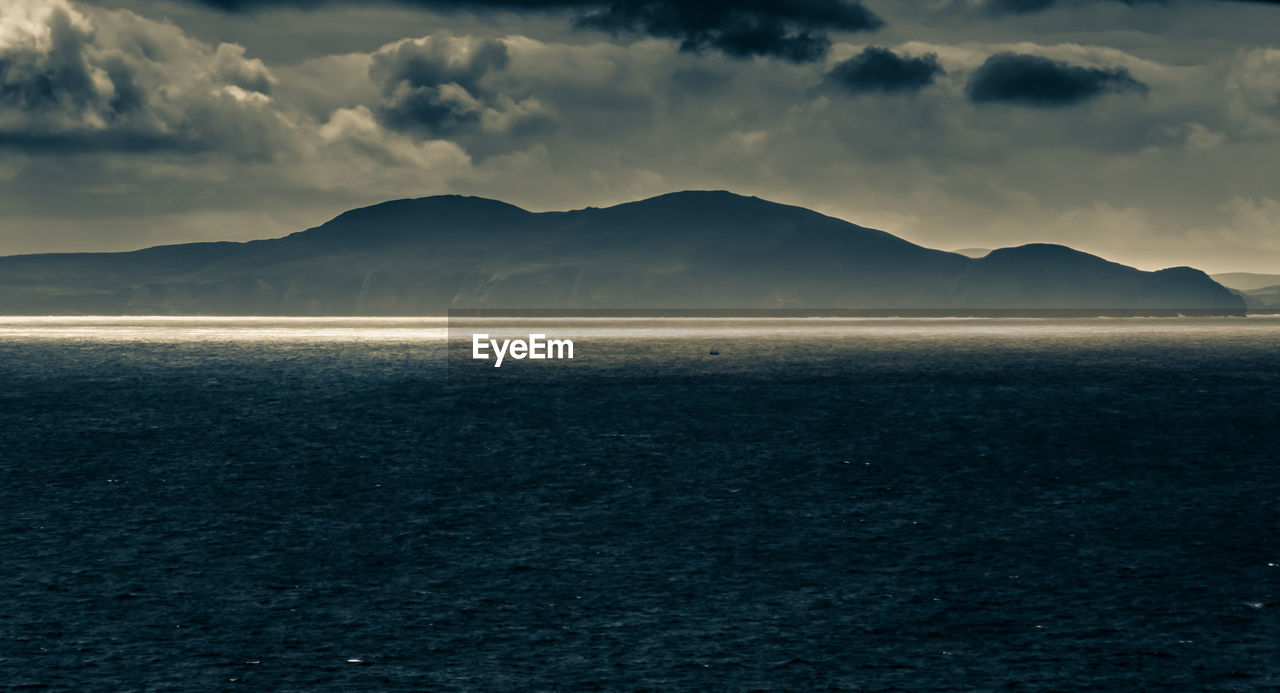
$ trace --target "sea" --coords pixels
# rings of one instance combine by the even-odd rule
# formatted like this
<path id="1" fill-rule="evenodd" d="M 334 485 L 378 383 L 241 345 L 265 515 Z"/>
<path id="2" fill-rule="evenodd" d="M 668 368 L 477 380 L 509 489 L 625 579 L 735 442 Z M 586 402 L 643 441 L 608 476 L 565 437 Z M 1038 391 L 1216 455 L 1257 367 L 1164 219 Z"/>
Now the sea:
<path id="1" fill-rule="evenodd" d="M 494 328 L 435 318 L 0 317 L 0 689 L 99 691 L 1280 691 L 1280 316 L 1230 318 L 590 318 L 513 322 Z M 470 336 L 484 332 L 537 333 L 575 341 L 574 359 L 493 362 L 469 358 Z"/>

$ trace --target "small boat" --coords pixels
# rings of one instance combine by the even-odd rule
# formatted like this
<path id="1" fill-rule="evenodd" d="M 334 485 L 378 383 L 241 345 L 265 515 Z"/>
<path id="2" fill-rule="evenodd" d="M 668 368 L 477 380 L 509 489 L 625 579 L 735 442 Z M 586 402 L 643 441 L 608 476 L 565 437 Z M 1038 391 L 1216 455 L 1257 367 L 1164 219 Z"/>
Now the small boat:
<path id="1" fill-rule="evenodd" d="M 719 351 L 714 349 L 713 349 L 709 351 L 709 355 L 719 355 Z"/>

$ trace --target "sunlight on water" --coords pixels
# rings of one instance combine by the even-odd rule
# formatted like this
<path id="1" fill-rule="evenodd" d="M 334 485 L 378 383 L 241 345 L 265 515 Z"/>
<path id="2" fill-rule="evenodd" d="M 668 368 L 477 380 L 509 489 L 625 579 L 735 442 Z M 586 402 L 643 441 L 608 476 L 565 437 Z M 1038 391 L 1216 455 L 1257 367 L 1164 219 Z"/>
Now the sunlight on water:
<path id="1" fill-rule="evenodd" d="M 1280 332 L 1280 316 L 1270 315 L 1244 318 L 1074 318 L 1070 319 L 990 318 L 755 318 L 616 318 L 602 317 L 546 318 L 339 317 L 146 316 L 0 316 L 0 339 L 187 342 L 192 341 L 336 341 L 340 342 L 441 341 L 450 337 L 467 339 L 475 331 L 508 336 L 540 331 L 556 337 L 637 340 L 701 337 L 911 339 L 971 337 L 1009 339 L 1117 337 L 1127 335 L 1202 338 L 1221 334 L 1258 335 Z"/>
<path id="2" fill-rule="evenodd" d="M 408 341 L 442 341 L 447 337 L 446 318 L 265 317 L 213 316 L 0 316 L 0 340 L 9 338 L 67 340 L 168 342 L 231 341 L 258 342 L 287 341 L 340 341 L 363 342 Z"/>
<path id="3" fill-rule="evenodd" d="M 492 331 L 505 336 L 541 331 L 560 337 L 606 339 L 667 339 L 684 337 L 827 338 L 893 339 L 979 337 L 1022 339 L 1041 337 L 1063 338 L 1126 335 L 1194 335 L 1201 336 L 1243 332 L 1252 333 L 1280 331 L 1280 316 L 1252 316 L 1248 318 L 924 318 L 842 317 L 780 318 L 455 318 L 448 323 L 454 338 L 478 331 Z"/>

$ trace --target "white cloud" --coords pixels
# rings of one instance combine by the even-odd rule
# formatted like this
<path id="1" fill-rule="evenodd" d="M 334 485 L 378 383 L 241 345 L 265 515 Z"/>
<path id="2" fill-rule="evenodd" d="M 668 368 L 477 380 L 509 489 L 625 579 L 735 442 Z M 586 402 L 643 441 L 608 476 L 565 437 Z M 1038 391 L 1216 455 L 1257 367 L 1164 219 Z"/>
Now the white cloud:
<path id="1" fill-rule="evenodd" d="M 4 11 L 0 16 L 0 51 L 25 50 L 48 52 L 52 47 L 55 15 L 63 14 L 74 30 L 87 34 L 91 27 L 86 18 L 65 0 L 6 0 Z"/>
<path id="2" fill-rule="evenodd" d="M 295 169 L 301 180 L 325 190 L 338 187 L 363 190 L 385 190 L 389 196 L 396 192 L 439 188 L 452 179 L 467 177 L 471 168 L 470 157 L 457 144 L 447 140 L 422 140 L 383 128 L 368 107 L 360 106 L 350 109 L 339 109 L 317 130 L 318 140 L 305 156 L 303 165 Z"/>

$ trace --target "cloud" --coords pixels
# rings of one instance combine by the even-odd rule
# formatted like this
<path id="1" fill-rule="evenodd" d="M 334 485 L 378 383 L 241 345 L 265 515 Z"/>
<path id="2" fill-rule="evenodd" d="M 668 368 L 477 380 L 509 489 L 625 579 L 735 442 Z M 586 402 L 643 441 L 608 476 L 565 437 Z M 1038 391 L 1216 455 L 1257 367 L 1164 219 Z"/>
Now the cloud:
<path id="1" fill-rule="evenodd" d="M 1154 140 L 1181 144 L 1193 151 L 1211 151 L 1220 147 L 1228 140 L 1226 134 L 1213 130 L 1200 122 L 1169 123 L 1152 133 Z"/>
<path id="2" fill-rule="evenodd" d="M 970 100 L 976 103 L 1009 103 L 1018 105 L 1049 108 L 1075 105 L 1098 97 L 1106 93 L 1132 91 L 1146 93 L 1146 85 L 1134 79 L 1126 68 L 1105 68 L 1083 67 L 1034 55 L 1003 52 L 991 56 L 973 73 L 966 87 Z"/>
<path id="3" fill-rule="evenodd" d="M 190 38 L 172 24 L 153 22 L 126 11 L 85 14 L 64 0 L 14 0 L 0 17 L 0 145 L 10 149 L 52 151 L 107 150 L 140 151 L 161 150 L 218 150 L 256 157 L 266 155 L 263 145 L 280 126 L 278 116 L 266 106 L 275 79 L 262 62 L 245 58 L 243 47 L 227 43 L 214 47 Z"/>
<path id="4" fill-rule="evenodd" d="M 497 40 L 477 40 L 444 36 L 401 41 L 381 49 L 374 54 L 369 76 L 382 86 L 385 102 L 378 107 L 378 118 L 389 128 L 401 131 L 417 131 L 427 134 L 452 132 L 466 125 L 479 122 L 485 110 L 484 93 L 479 83 L 486 73 L 506 67 L 509 59 L 505 44 Z"/>
<path id="5" fill-rule="evenodd" d="M 1245 133 L 1253 135 L 1280 135 L 1280 48 L 1254 48 L 1239 51 L 1229 68 L 1225 86 L 1228 103 L 1228 112 Z"/>
<path id="6" fill-rule="evenodd" d="M 489 133 L 508 133 L 528 124 L 545 119 L 547 115 L 538 100 L 524 95 L 512 96 L 489 88 L 483 83 L 487 75 L 505 70 L 510 61 L 507 45 L 502 40 L 467 38 L 442 35 L 400 41 L 383 47 L 374 53 L 369 71 L 370 78 L 381 87 L 384 100 L 376 109 L 380 123 L 391 130 L 437 136 L 452 134 L 471 128 L 478 128 Z"/>
<path id="7" fill-rule="evenodd" d="M 1032 14 L 1060 6 L 1079 6 L 1088 4 L 1113 3 L 1133 6 L 1154 4 L 1161 5 L 1168 5 L 1170 0 L 983 0 L 975 4 L 990 14 Z"/>
<path id="8" fill-rule="evenodd" d="M 825 79 L 851 93 L 877 92 L 886 93 L 917 91 L 933 83 L 936 77 L 945 73 L 934 53 L 915 57 L 897 54 L 886 48 L 870 46 L 858 54 L 837 64 L 826 74 Z"/>
<path id="9" fill-rule="evenodd" d="M 1044 10 L 1054 5 L 1056 0 L 991 0 L 984 5 L 988 11 L 997 14 L 1023 14 L 1036 12 Z"/>
<path id="10" fill-rule="evenodd" d="M 1234 196 L 1218 207 L 1224 223 L 1216 230 L 1220 236 L 1231 243 L 1247 247 L 1250 245 L 1259 246 L 1272 251 L 1280 251 L 1280 201 L 1269 197 L 1263 197 L 1256 199 Z"/>
<path id="11" fill-rule="evenodd" d="M 408 39 L 385 46 L 377 51 L 370 71 L 373 78 L 380 81 L 403 81 L 416 86 L 454 83 L 473 90 L 488 72 L 505 68 L 510 60 L 506 46 L 501 40 L 461 38 L 449 36 L 429 36 L 418 39 Z"/>
<path id="12" fill-rule="evenodd" d="M 319 150 L 312 155 L 317 160 L 340 162 L 343 166 L 313 166 L 301 173 L 304 179 L 320 187 L 331 188 L 337 185 L 352 185 L 356 180 L 386 183 L 389 178 L 404 177 L 407 171 L 429 174 L 438 186 L 447 173 L 463 173 L 471 166 L 470 160 L 465 151 L 455 143 L 447 140 L 422 140 L 384 129 L 368 108 L 361 106 L 351 109 L 340 109 L 317 130 Z"/>
<path id="13" fill-rule="evenodd" d="M 558 10 L 599 3 L 593 3 L 586 0 L 387 0 L 401 5 L 436 10 L 484 11 L 489 10 L 538 11 Z M 291 8 L 306 9 L 345 4 L 368 4 L 360 0 L 190 0 L 191 2 L 228 12 L 243 12 L 277 8 Z"/>
<path id="14" fill-rule="evenodd" d="M 795 62 L 815 62 L 825 57 L 830 47 L 829 32 L 858 32 L 878 29 L 884 22 L 858 0 L 633 0 L 394 0 L 399 5 L 443 12 L 462 11 L 567 12 L 574 16 L 573 26 L 621 34 L 636 34 L 676 41 L 685 52 L 715 51 L 737 58 L 764 56 Z M 348 0 L 185 0 L 228 12 L 250 11 L 274 8 L 315 8 L 328 5 L 357 4 Z"/>
<path id="15" fill-rule="evenodd" d="M 614 31 L 632 31 L 679 41 L 682 50 L 693 52 L 716 50 L 733 57 L 771 56 L 794 62 L 812 62 L 824 58 L 831 45 L 826 33 L 830 31 L 856 32 L 878 29 L 884 22 L 856 0 L 755 0 L 744 2 L 729 0 L 712 0 L 701 2 L 682 2 L 678 0 L 617 0 L 589 13 L 578 21 L 580 25 Z"/>
<path id="16" fill-rule="evenodd" d="M 138 105 L 139 98 L 127 68 L 118 61 L 111 63 L 116 79 L 102 66 L 93 64 L 86 52 L 92 31 L 85 17 L 64 1 L 38 2 L 19 0 L 0 17 L 0 103 L 4 108 L 0 123 L 0 132 L 24 131 L 45 132 L 76 129 L 103 129 Z M 126 87 L 119 92 L 115 89 L 117 79 Z"/>
<path id="17" fill-rule="evenodd" d="M 626 40 L 573 29 L 572 21 L 607 4 L 562 3 L 561 14 L 453 15 L 379 6 L 231 15 L 176 5 L 186 0 L 90 0 L 26 3 L 21 23 L 13 0 L 0 11 L 0 54 L 26 76 L 69 70 L 77 79 L 59 79 L 61 92 L 28 88 L 1 110 L 0 203 L 6 210 L 0 252 L 133 248 L 165 241 L 266 238 L 305 228 L 350 208 L 393 198 L 448 193 L 484 195 L 543 210 L 609 204 L 682 188 L 724 188 L 811 207 L 943 249 L 1056 240 L 1129 262 L 1213 264 L 1218 269 L 1257 269 L 1280 262 L 1280 251 L 1260 252 L 1276 211 L 1269 172 L 1280 153 L 1280 58 L 1251 32 L 1267 10 L 1240 4 L 1175 2 L 1159 12 L 1128 12 L 1124 4 L 1096 0 L 1036 18 L 913 12 L 936 0 L 914 0 L 904 10 L 870 2 L 894 23 L 878 50 L 832 32 L 830 57 L 819 64 L 734 57 L 713 46 L 682 50 L 682 41 L 622 27 Z M 965 86 L 992 56 L 1006 52 L 1047 58 L 1055 76 L 1125 71 L 1150 89 L 1146 98 L 1088 96 L 1083 108 L 1018 108 L 971 104 Z M 1219 233 L 1198 246 L 1185 239 L 1189 228 L 1235 228 L 1230 250 Z M 867 94 L 899 87 L 909 98 L 844 98 L 846 86 Z M 67 41 L 55 50 L 53 12 L 68 12 Z M 180 26 L 106 8 L 123 4 L 172 18 Z M 906 89 L 926 78 L 920 62 L 930 55 L 940 67 L 923 89 Z M 1106 77 L 1098 94 L 1127 87 Z M 1225 25 L 1203 19 L 1228 13 Z M 1249 202 L 1217 207 L 1235 196 Z"/>
<path id="18" fill-rule="evenodd" d="M 238 45 L 223 43 L 217 47 L 213 61 L 213 73 L 221 82 L 249 91 L 269 96 L 276 79 L 259 59 L 246 59 L 244 47 Z"/>
<path id="19" fill-rule="evenodd" d="M 953 2 L 966 1 L 970 7 L 991 15 L 1021 15 L 1032 14 L 1058 7 L 1078 7 L 1103 4 L 1126 5 L 1132 7 L 1147 5 L 1169 6 L 1175 4 L 1177 0 L 949 0 Z M 1218 2 L 1229 2 L 1268 5 L 1274 5 L 1277 0 L 1218 0 Z"/>
<path id="20" fill-rule="evenodd" d="M 976 6 L 988 14 L 1034 14 L 1045 10 L 1062 6 L 1076 6 L 1110 4 L 1135 6 L 1142 5 L 1160 5 L 1165 6 L 1175 4 L 1175 0 L 968 0 L 970 6 Z M 1275 4 L 1277 0 L 1216 0 L 1222 3 L 1242 3 L 1268 5 Z"/>

